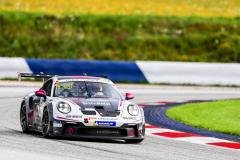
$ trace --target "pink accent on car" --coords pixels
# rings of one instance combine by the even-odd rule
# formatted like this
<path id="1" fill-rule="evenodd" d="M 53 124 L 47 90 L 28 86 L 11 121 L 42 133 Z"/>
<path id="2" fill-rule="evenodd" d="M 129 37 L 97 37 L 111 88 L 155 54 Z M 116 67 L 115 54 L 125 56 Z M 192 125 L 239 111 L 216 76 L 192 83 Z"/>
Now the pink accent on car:
<path id="1" fill-rule="evenodd" d="M 132 129 L 130 132 L 130 136 L 133 136 L 134 132 Z"/>
<path id="2" fill-rule="evenodd" d="M 46 96 L 46 92 L 43 90 L 37 90 L 36 92 L 35 90 L 35 95 L 38 96 Z"/>
<path id="3" fill-rule="evenodd" d="M 78 120 L 71 119 L 60 117 L 57 116 L 57 118 L 67 120 L 73 121 L 77 121 Z"/>
<path id="4" fill-rule="evenodd" d="M 68 131 L 69 134 L 73 134 L 73 129 L 71 128 L 69 128 Z"/>
<path id="5" fill-rule="evenodd" d="M 33 121 L 35 117 L 35 115 L 34 108 L 33 108 L 29 110 L 28 116 L 31 121 Z"/>
<path id="6" fill-rule="evenodd" d="M 122 106 L 123 100 L 122 98 L 120 102 L 120 108 Z"/>
<path id="7" fill-rule="evenodd" d="M 76 98 L 72 99 L 72 101 L 80 101 L 80 99 L 79 98 Z"/>
<path id="8" fill-rule="evenodd" d="M 134 95 L 130 93 L 126 93 L 126 100 L 131 99 L 135 98 L 134 97 Z"/>
<path id="9" fill-rule="evenodd" d="M 136 120 L 134 121 L 127 121 L 130 122 L 138 122 L 142 120 Z"/>
<path id="10" fill-rule="evenodd" d="M 69 76 L 69 77 L 83 79 L 95 79 L 97 77 L 92 77 L 80 76 Z"/>
<path id="11" fill-rule="evenodd" d="M 75 103 L 68 99 L 59 97 L 60 98 L 65 100 L 75 105 L 77 105 Z"/>

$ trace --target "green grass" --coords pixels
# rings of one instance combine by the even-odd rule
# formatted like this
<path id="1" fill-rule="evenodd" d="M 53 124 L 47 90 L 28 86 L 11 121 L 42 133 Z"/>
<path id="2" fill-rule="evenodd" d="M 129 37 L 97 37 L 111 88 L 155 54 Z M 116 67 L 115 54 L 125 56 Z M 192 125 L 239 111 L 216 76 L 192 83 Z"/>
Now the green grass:
<path id="1" fill-rule="evenodd" d="M 60 16 L 35 13 L 15 12 L 0 11 L 0 57 L 14 57 L 37 58 L 64 59 L 78 59 L 101 60 L 128 60 L 132 61 L 137 60 L 180 61 L 203 62 L 237 62 L 237 57 L 240 53 L 240 18 L 214 18 L 163 16 L 117 15 L 93 15 L 89 14 L 83 15 L 62 15 Z"/>
<path id="2" fill-rule="evenodd" d="M 221 100 L 221 101 L 212 102 L 196 103 L 187 104 L 172 108 L 168 110 L 167 109 L 166 115 L 171 118 L 175 120 L 186 124 L 194 127 L 218 132 L 227 134 L 240 136 L 240 100 L 231 100 L 225 101 Z"/>

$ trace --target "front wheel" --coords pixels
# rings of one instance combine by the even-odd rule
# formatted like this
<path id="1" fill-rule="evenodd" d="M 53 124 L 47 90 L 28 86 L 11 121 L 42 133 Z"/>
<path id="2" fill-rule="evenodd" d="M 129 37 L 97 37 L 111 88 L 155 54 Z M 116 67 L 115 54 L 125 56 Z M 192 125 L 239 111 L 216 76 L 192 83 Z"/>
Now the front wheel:
<path id="1" fill-rule="evenodd" d="M 128 139 L 124 141 L 127 143 L 138 143 L 142 142 L 142 139 L 138 140 L 139 139 L 135 140 Z"/>
<path id="2" fill-rule="evenodd" d="M 20 116 L 20 121 L 21 127 L 23 132 L 25 133 L 29 132 L 27 124 L 27 116 L 26 107 L 26 103 L 23 103 L 22 107 L 21 105 Z"/>
<path id="3" fill-rule="evenodd" d="M 50 137 L 49 136 L 49 130 L 50 126 L 49 113 L 48 108 L 45 108 L 43 112 L 42 123 L 42 134 L 44 138 Z"/>

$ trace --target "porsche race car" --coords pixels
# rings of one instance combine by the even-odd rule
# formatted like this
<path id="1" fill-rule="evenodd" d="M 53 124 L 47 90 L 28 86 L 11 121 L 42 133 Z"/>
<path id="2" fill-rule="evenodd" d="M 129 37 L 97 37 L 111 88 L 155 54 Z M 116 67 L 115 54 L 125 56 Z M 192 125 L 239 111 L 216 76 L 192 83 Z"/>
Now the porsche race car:
<path id="1" fill-rule="evenodd" d="M 85 138 L 112 139 L 122 139 L 129 143 L 137 143 L 143 141 L 145 134 L 145 121 L 143 109 L 129 100 L 134 98 L 134 95 L 130 93 L 126 93 L 126 97 L 124 99 L 123 97 L 113 82 L 105 76 L 100 77 L 94 76 L 86 76 L 86 74 L 82 76 L 67 76 L 40 74 L 17 73 L 20 81 L 22 77 L 29 77 L 48 78 L 48 79 L 39 90 L 28 94 L 24 97 L 21 103 L 20 116 L 20 122 L 22 130 L 25 133 L 31 131 L 41 132 L 44 137 L 64 136 L 68 137 Z"/>

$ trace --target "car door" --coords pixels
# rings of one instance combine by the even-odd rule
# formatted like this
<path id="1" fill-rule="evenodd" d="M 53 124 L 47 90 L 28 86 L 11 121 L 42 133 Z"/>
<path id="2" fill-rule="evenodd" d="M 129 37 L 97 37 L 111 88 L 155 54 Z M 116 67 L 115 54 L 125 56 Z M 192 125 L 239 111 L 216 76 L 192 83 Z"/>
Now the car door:
<path id="1" fill-rule="evenodd" d="M 33 105 L 35 112 L 35 121 L 36 129 L 41 130 L 42 116 L 42 114 L 45 104 L 48 103 L 51 96 L 51 92 L 53 80 L 51 79 L 49 80 L 45 83 L 41 89 L 45 91 L 46 93 L 47 98 L 46 100 L 42 97 L 36 97 L 34 100 Z"/>

